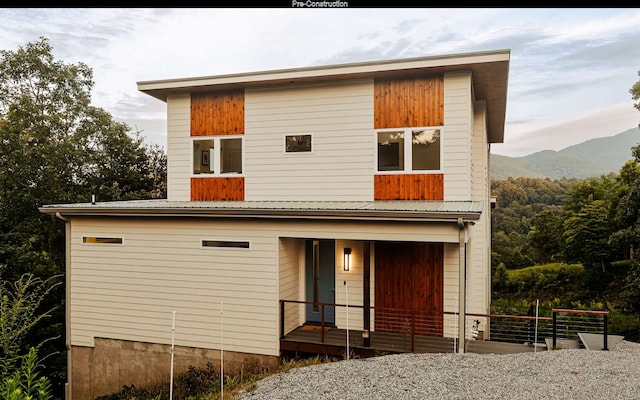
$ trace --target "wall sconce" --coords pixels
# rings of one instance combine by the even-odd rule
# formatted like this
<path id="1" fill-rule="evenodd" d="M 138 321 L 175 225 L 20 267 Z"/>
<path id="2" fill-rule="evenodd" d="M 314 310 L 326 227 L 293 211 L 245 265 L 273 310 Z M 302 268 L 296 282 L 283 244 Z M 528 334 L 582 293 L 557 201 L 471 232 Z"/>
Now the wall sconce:
<path id="1" fill-rule="evenodd" d="M 351 248 L 344 248 L 344 263 L 343 265 L 344 271 L 349 271 L 350 269 L 350 264 Z"/>

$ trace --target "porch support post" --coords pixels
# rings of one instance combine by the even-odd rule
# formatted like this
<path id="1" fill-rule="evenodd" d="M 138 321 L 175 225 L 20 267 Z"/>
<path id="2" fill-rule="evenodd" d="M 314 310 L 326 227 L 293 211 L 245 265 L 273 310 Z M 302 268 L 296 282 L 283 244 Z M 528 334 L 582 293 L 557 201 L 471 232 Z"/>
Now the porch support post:
<path id="1" fill-rule="evenodd" d="M 371 244 L 370 241 L 364 241 L 363 244 L 363 347 L 370 347 L 370 271 L 370 248 Z"/>
<path id="2" fill-rule="evenodd" d="M 462 218 L 458 218 L 459 236 L 459 292 L 458 296 L 459 300 L 458 327 L 458 353 L 465 353 L 466 331 L 466 327 L 465 325 L 466 319 L 466 260 L 465 225 Z"/>

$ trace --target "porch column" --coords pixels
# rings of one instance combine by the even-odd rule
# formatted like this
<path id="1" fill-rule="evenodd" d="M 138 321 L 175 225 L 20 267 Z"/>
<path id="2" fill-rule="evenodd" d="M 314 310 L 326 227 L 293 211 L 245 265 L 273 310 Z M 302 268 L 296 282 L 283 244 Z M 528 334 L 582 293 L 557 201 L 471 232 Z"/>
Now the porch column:
<path id="1" fill-rule="evenodd" d="M 370 347 L 370 241 L 364 241 L 363 244 L 363 347 Z"/>
<path id="2" fill-rule="evenodd" d="M 458 353 L 462 354 L 465 352 L 466 332 L 466 284 L 466 259 L 465 224 L 461 218 L 458 218 L 459 236 L 459 307 L 458 330 Z"/>

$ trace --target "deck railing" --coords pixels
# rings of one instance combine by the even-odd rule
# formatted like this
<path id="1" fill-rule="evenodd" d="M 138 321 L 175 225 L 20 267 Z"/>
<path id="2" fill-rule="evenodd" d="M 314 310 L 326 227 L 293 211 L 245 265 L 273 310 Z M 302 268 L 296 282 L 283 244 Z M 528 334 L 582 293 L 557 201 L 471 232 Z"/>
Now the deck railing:
<path id="1" fill-rule="evenodd" d="M 350 346 L 401 352 L 458 352 L 460 344 L 458 337 L 458 315 L 454 312 L 445 312 L 435 315 L 424 311 L 374 307 L 370 307 L 369 319 L 364 314 L 364 306 L 287 300 L 280 300 L 280 339 L 291 338 L 290 333 L 301 327 L 298 323 L 306 311 L 307 306 L 315 306 L 320 317 L 316 323 L 317 329 L 297 338 L 315 343 L 338 345 L 348 339 Z M 465 337 L 465 352 L 495 352 L 498 344 L 505 344 L 504 352 L 531 351 L 561 348 L 567 345 L 566 341 L 579 342 L 578 334 L 591 333 L 602 335 L 602 349 L 607 350 L 608 311 L 553 309 L 553 317 L 523 316 L 467 313 L 465 317 L 466 332 Z M 340 316 L 338 324 L 326 322 L 329 314 L 335 317 Z M 486 346 L 487 341 L 496 345 Z"/>

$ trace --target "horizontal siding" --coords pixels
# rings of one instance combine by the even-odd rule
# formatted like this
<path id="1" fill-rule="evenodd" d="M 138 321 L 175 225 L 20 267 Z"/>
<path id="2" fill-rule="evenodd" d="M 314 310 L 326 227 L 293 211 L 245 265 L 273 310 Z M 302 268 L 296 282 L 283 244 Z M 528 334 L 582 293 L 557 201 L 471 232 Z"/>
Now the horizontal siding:
<path id="1" fill-rule="evenodd" d="M 190 200 L 190 177 L 192 169 L 191 160 L 192 144 L 190 138 L 190 96 L 188 95 L 170 96 L 167 99 L 167 196 L 169 200 L 176 201 L 186 201 Z"/>
<path id="2" fill-rule="evenodd" d="M 460 74 L 445 74 L 444 85 L 445 90 L 444 99 L 444 105 L 445 127 L 442 140 L 444 148 L 443 154 L 444 160 L 444 199 L 450 201 L 471 200 L 471 177 L 470 130 L 472 118 L 471 109 L 471 76 L 465 72 Z"/>
<path id="3" fill-rule="evenodd" d="M 373 199 L 374 138 L 372 133 L 373 121 L 373 81 L 367 80 L 326 85 L 298 86 L 276 89 L 247 90 L 245 94 L 245 200 L 369 200 Z M 284 136 L 288 134 L 312 134 L 312 153 L 284 154 Z"/>
<path id="4" fill-rule="evenodd" d="M 300 243 L 297 239 L 284 238 L 279 240 L 279 295 L 280 299 L 291 300 L 301 300 L 300 285 L 301 266 L 299 264 L 299 255 Z M 297 310 L 299 306 L 290 304 L 285 311 L 285 321 L 284 325 L 285 333 L 289 332 L 301 324 L 300 316 Z"/>
<path id="5" fill-rule="evenodd" d="M 445 312 L 458 312 L 459 306 L 458 300 L 459 290 L 459 273 L 458 269 L 459 263 L 459 248 L 458 244 L 453 244 L 449 243 L 444 245 L 444 265 L 443 284 L 444 296 L 443 308 Z M 444 337 L 453 337 L 457 336 L 457 316 L 453 315 L 444 315 Z"/>
<path id="6" fill-rule="evenodd" d="M 271 355 L 278 355 L 278 275 L 276 269 L 277 245 L 274 233 L 268 230 L 248 231 L 236 228 L 232 223 L 210 223 L 206 221 L 146 221 L 142 223 L 131 220 L 73 220 L 71 238 L 71 324 L 73 345 L 91 346 L 95 337 L 169 344 L 171 336 L 171 312 L 176 311 L 176 345 L 218 349 L 222 339 L 226 350 Z M 219 238 L 233 240 L 250 240 L 251 249 L 230 249 L 200 248 L 203 238 Z M 108 234 L 125 238 L 122 246 L 89 245 L 82 243 L 82 235 Z M 220 338 L 223 325 L 224 338 Z"/>

